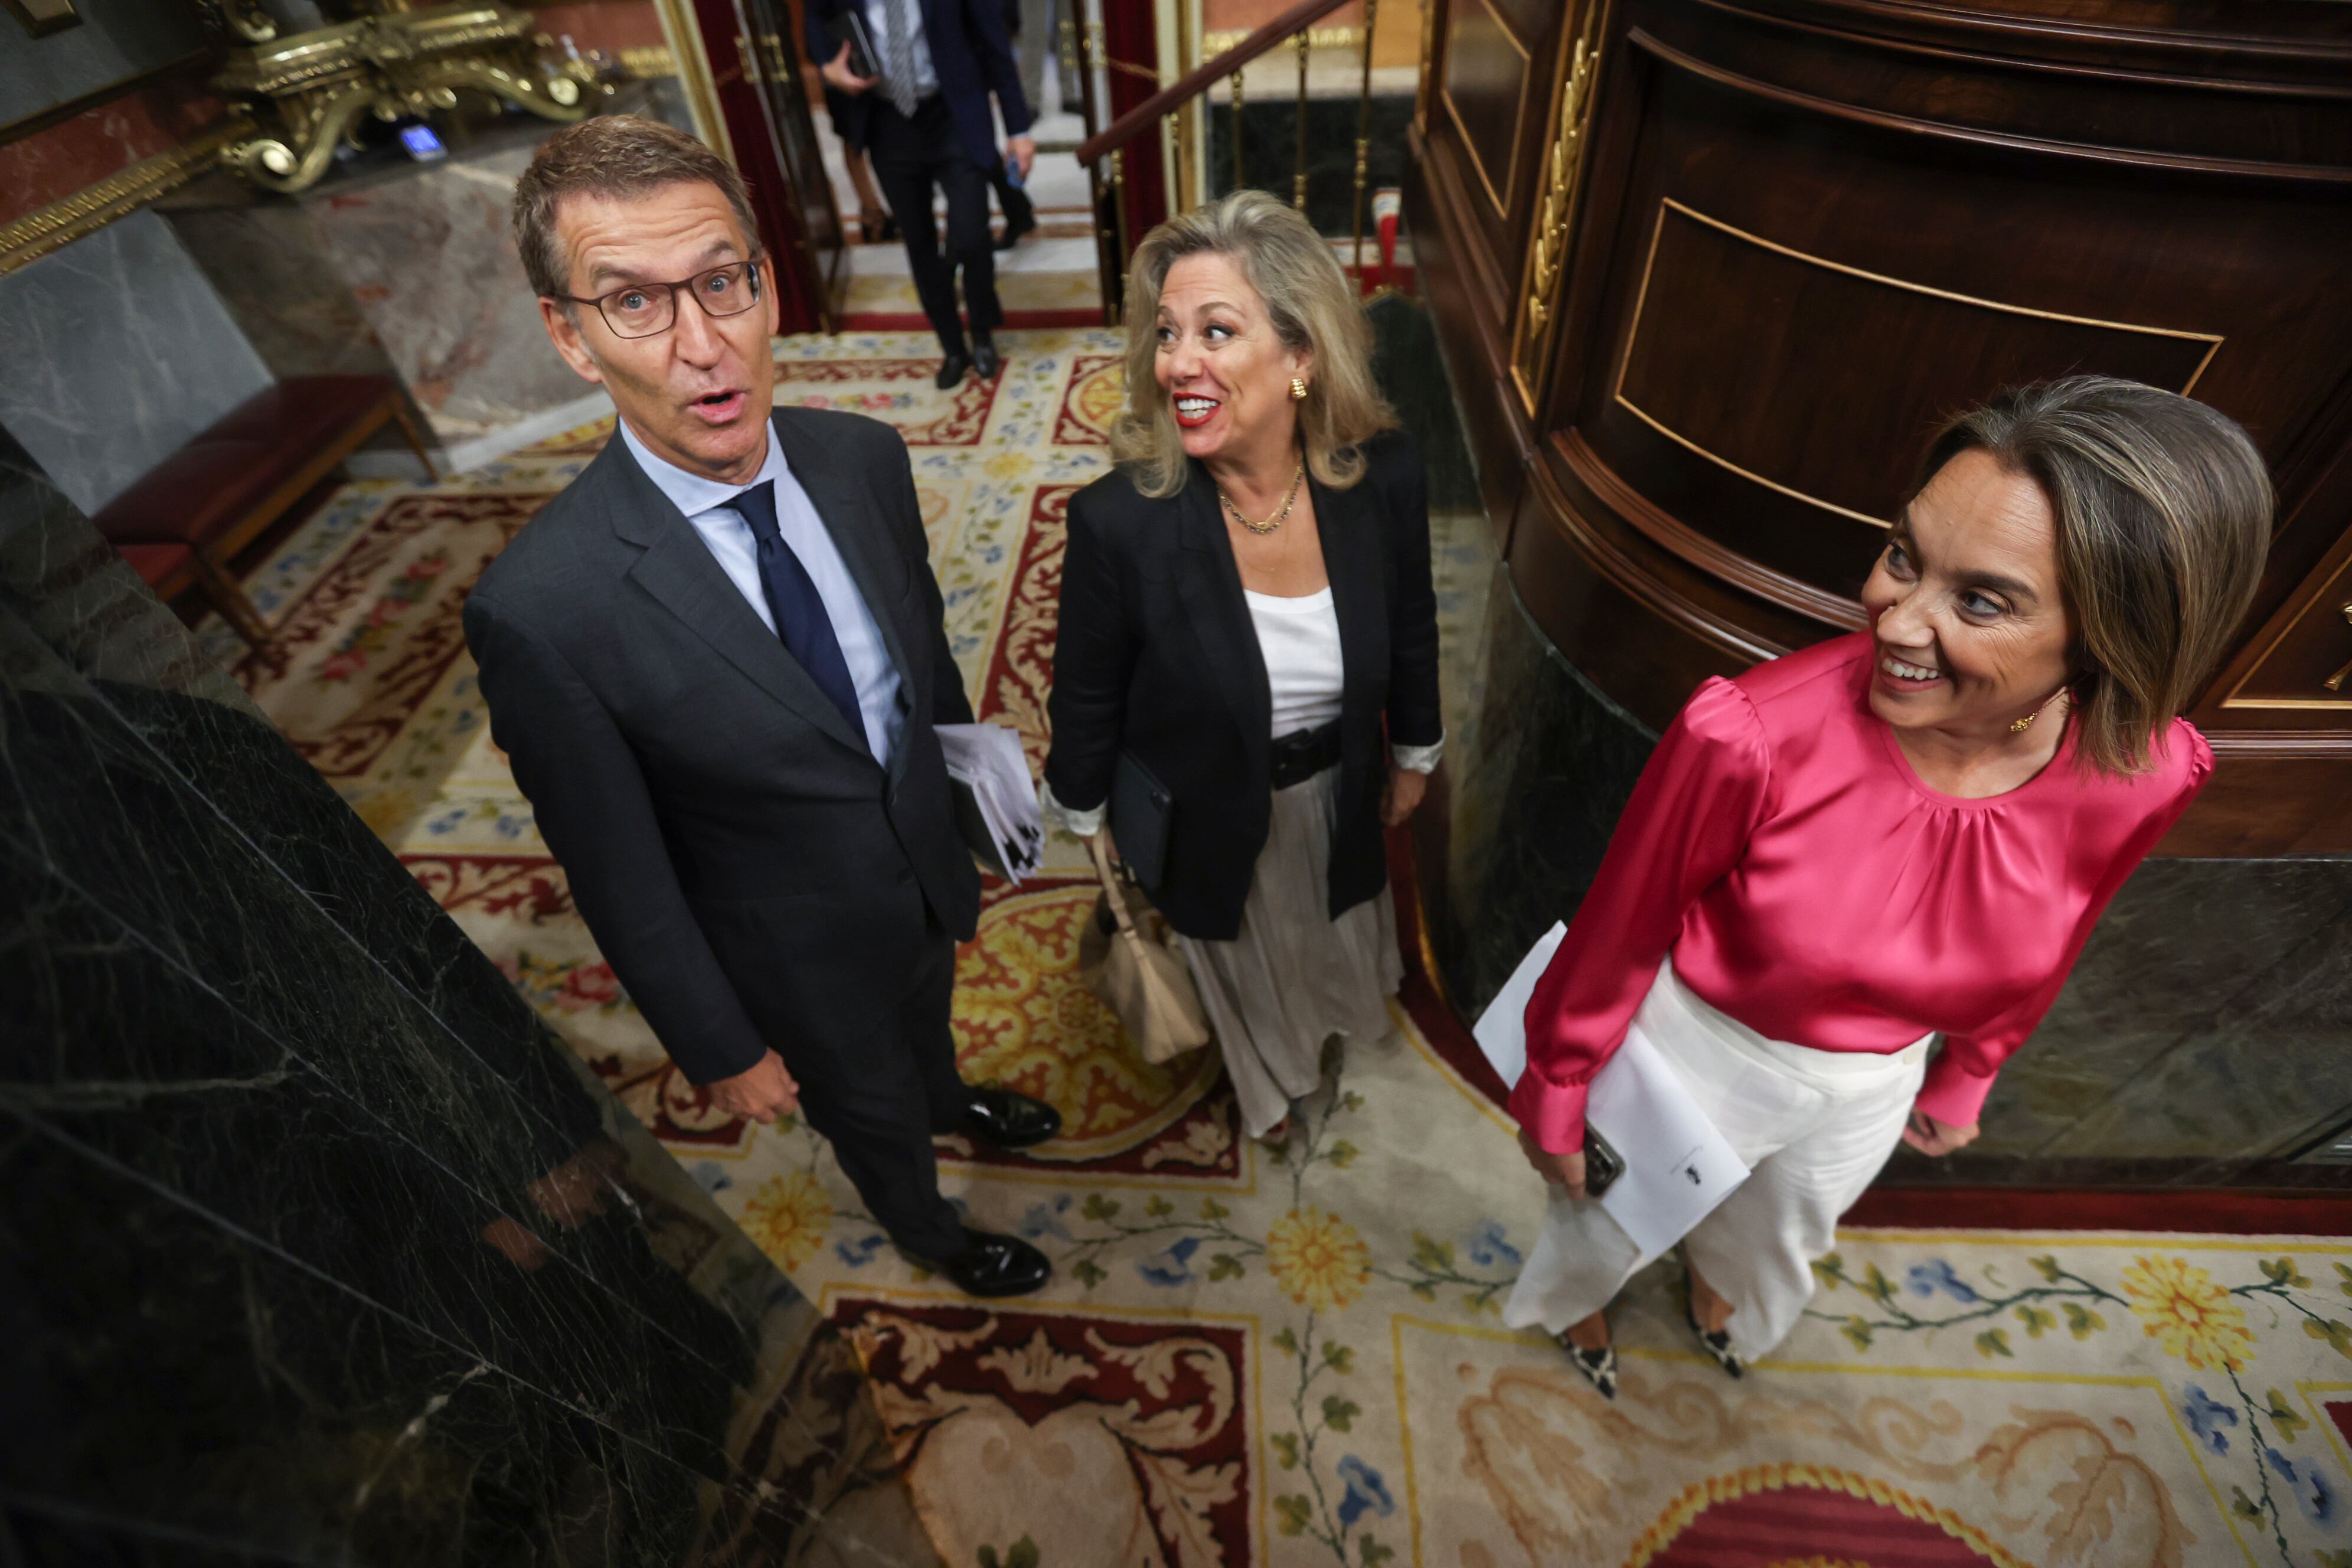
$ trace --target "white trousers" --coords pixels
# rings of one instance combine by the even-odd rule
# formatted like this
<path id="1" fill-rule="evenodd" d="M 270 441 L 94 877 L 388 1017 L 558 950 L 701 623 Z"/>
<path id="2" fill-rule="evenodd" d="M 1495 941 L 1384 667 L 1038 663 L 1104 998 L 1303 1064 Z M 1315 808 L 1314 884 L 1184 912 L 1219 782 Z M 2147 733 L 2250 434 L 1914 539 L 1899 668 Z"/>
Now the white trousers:
<path id="1" fill-rule="evenodd" d="M 1728 1325 L 1734 1347 L 1747 1360 L 1764 1356 L 1793 1329 L 1815 1288 L 1810 1263 L 1831 1249 L 1838 1216 L 1858 1198 L 1895 1151 L 1923 1079 L 1932 1034 L 1891 1056 L 1832 1052 L 1769 1039 L 1706 1003 L 1680 983 L 1668 961 L 1632 1022 L 1677 1070 L 1695 1100 L 1750 1171 L 1749 1176 L 1682 1238 L 1691 1266 L 1735 1310 Z M 1539 1322 L 1554 1334 L 1610 1303 L 1639 1266 L 1640 1250 L 1596 1201 L 1571 1199 L 1556 1191 L 1547 1222 L 1569 1245 L 1549 1249 L 1554 1266 L 1523 1274 L 1506 1309 L 1506 1321 L 1516 1328 Z"/>

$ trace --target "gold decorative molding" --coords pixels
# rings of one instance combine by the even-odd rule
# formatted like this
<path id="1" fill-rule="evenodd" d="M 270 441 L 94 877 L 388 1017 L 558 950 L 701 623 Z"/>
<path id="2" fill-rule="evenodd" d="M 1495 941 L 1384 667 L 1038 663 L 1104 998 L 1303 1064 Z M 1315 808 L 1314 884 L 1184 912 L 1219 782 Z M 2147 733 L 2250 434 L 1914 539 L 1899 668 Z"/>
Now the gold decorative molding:
<path id="1" fill-rule="evenodd" d="M 1423 23 L 1413 122 L 1415 131 L 1426 138 L 1430 104 L 1435 87 L 1434 58 L 1436 16 L 1442 0 L 1421 0 Z"/>
<path id="2" fill-rule="evenodd" d="M 1589 123 L 1599 58 L 1604 0 L 1588 0 L 1568 33 L 1568 63 L 1559 89 L 1554 132 L 1547 156 L 1542 192 L 1531 228 L 1519 304 L 1515 319 L 1510 359 L 1511 377 L 1528 413 L 1533 416 L 1556 324 L 1576 191 L 1580 183 L 1585 127 Z"/>
<path id="3" fill-rule="evenodd" d="M 2245 688 L 2263 668 L 2276 650 L 2315 608 L 2324 605 L 2334 605 L 2334 613 L 2352 623 L 2352 602 L 2336 603 L 2343 592 L 2336 585 L 2352 567 L 2352 553 L 2347 553 L 2322 581 L 2300 607 L 2268 639 L 2261 651 L 2250 663 L 2220 705 L 2224 709 L 2352 710 L 2352 693 L 2338 695 L 2352 678 L 2352 665 L 2347 665 L 2320 685 L 2328 695 L 2302 698 L 2244 696 Z"/>
<path id="4" fill-rule="evenodd" d="M 1766 239 L 1670 198 L 1662 198 L 1612 389 L 1612 401 L 1671 441 L 1741 478 L 1791 499 L 1881 530 L 1891 528 L 1891 520 L 1871 516 L 1767 478 L 1696 442 L 1635 404 L 1625 393 L 1625 384 L 1644 319 L 1650 284 L 1668 214 L 1673 213 L 1758 247 L 1822 269 L 1908 292 L 2009 315 L 2207 344 L 2206 351 L 2178 393 L 2189 396 L 2224 341 L 2222 335 L 2069 314 L 2018 305 L 1944 289 L 1838 262 Z"/>
<path id="5" fill-rule="evenodd" d="M 252 46 L 232 53 L 213 84 L 257 122 L 256 133 L 223 150 L 222 162 L 255 184 L 286 195 L 307 189 L 326 174 L 337 146 L 366 114 L 387 122 L 455 109 L 461 89 L 485 93 L 557 122 L 581 120 L 604 89 L 584 62 L 546 63 L 531 14 L 497 0 L 459 1 L 418 11 L 393 10 Z"/>
<path id="6" fill-rule="evenodd" d="M 697 134 L 710 148 L 732 163 L 737 161 L 718 98 L 716 75 L 690 0 L 655 0 L 655 6 Z"/>
<path id="7" fill-rule="evenodd" d="M 232 120 L 170 150 L 136 163 L 76 193 L 0 226 L 0 274 L 7 273 L 126 216 L 211 167 L 224 147 L 251 132 L 249 123 Z"/>
<path id="8" fill-rule="evenodd" d="M 677 77 L 679 73 L 672 50 L 666 45 L 621 48 L 617 57 L 622 67 L 632 78 L 642 79 Z"/>

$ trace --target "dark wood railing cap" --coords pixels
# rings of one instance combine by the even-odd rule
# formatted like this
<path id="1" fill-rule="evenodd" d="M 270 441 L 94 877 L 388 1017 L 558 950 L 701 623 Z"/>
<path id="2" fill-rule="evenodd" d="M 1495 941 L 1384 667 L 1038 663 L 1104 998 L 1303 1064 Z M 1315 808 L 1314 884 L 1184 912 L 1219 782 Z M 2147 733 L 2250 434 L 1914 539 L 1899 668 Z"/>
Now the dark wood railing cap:
<path id="1" fill-rule="evenodd" d="M 1115 122 L 1080 145 L 1076 155 L 1082 164 L 1090 165 L 1110 152 L 1128 143 L 1169 113 L 1255 58 L 1284 42 L 1349 1 L 1345 0 L 1301 0 L 1296 5 L 1244 38 L 1119 117 Z"/>

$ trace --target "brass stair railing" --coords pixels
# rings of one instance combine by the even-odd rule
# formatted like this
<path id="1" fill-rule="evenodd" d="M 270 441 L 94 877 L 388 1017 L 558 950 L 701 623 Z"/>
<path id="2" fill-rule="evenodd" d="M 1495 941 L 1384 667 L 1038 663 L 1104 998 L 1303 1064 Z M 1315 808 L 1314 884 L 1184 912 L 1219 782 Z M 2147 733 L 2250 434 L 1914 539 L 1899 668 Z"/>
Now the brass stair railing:
<path id="1" fill-rule="evenodd" d="M 1348 0 L 1300 0 L 1297 4 L 1128 111 L 1081 143 L 1076 156 L 1087 167 L 1094 198 L 1095 226 L 1107 321 L 1116 322 L 1120 313 L 1126 262 L 1134 248 L 1126 210 L 1126 154 L 1129 144 L 1158 128 L 1161 121 L 1230 78 L 1232 93 L 1233 174 L 1236 189 L 1245 183 L 1243 142 L 1243 67 L 1288 41 L 1295 41 L 1297 58 L 1297 132 L 1291 201 L 1303 213 L 1307 205 L 1309 28 Z M 1373 37 L 1379 0 L 1363 0 L 1361 55 L 1351 206 L 1353 274 L 1363 277 Z M 1075 29 L 1086 123 L 1091 128 L 1099 123 L 1093 70 L 1098 40 L 1090 47 L 1087 27 Z"/>

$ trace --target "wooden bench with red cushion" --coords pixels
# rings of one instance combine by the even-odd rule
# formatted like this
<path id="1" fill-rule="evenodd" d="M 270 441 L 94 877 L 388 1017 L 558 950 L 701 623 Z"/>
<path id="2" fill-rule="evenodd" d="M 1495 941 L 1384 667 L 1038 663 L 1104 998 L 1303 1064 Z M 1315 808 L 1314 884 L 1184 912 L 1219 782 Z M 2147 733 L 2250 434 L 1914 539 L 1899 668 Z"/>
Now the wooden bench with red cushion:
<path id="1" fill-rule="evenodd" d="M 229 572 L 229 562 L 388 422 L 395 422 L 432 478 L 433 465 L 394 381 L 373 375 L 312 375 L 289 378 L 257 393 L 181 447 L 105 506 L 92 521 L 159 594 L 168 599 L 194 584 L 251 647 L 268 640 L 268 627 Z"/>

